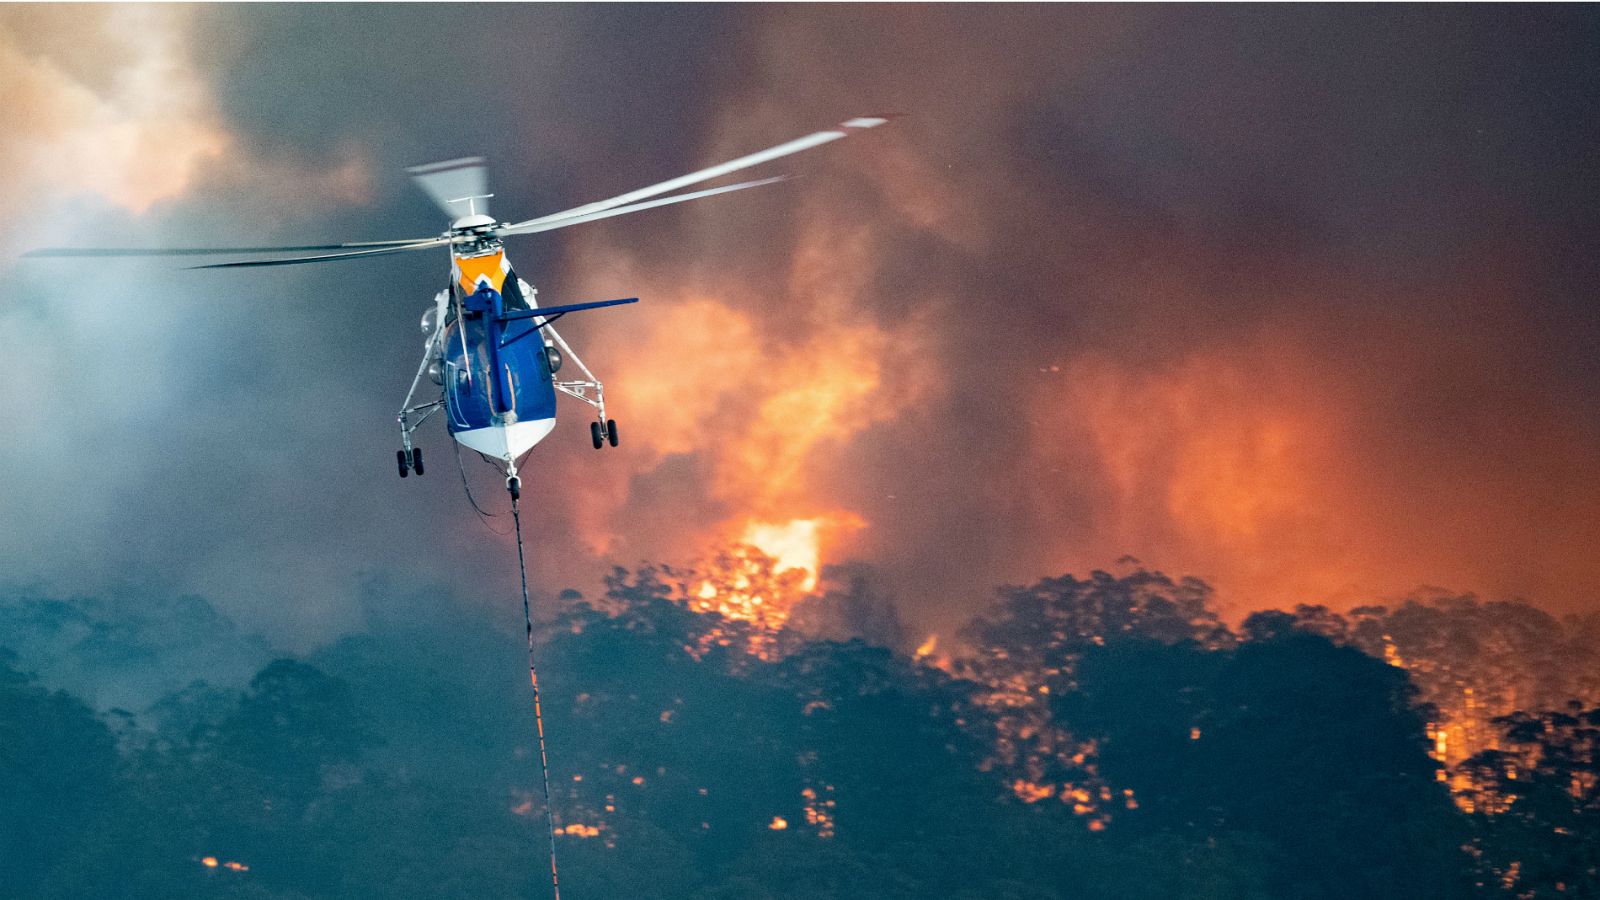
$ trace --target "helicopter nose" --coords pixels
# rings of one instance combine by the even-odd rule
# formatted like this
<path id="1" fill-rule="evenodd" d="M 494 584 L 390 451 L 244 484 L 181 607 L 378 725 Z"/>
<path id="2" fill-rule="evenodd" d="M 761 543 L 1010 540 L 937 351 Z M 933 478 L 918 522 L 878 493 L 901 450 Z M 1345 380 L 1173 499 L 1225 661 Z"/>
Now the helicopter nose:
<path id="1" fill-rule="evenodd" d="M 500 294 L 487 284 L 480 284 L 477 290 L 466 299 L 466 305 L 469 310 L 476 312 L 492 310 Z"/>

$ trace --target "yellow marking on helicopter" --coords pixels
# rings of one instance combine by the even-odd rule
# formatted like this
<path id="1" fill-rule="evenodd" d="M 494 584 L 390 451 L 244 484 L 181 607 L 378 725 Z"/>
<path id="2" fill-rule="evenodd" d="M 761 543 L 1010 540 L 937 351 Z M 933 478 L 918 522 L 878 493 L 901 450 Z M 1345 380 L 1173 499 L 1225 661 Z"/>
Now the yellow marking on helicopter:
<path id="1" fill-rule="evenodd" d="M 475 293 L 481 280 L 487 279 L 490 286 L 497 292 L 501 291 L 506 275 L 503 251 L 477 257 L 455 257 L 455 263 L 458 274 L 458 282 L 466 294 Z"/>

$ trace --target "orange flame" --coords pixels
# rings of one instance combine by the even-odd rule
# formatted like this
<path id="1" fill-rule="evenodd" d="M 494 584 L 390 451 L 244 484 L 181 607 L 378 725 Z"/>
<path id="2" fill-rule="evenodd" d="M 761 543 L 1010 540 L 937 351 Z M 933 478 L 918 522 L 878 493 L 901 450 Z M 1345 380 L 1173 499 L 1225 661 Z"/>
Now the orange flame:
<path id="1" fill-rule="evenodd" d="M 757 548 L 775 561 L 774 570 L 779 573 L 797 569 L 805 573 L 800 587 L 807 592 L 815 588 L 819 566 L 819 545 L 818 532 L 823 520 L 814 518 L 789 520 L 786 524 L 750 522 L 744 530 L 741 541 Z"/>

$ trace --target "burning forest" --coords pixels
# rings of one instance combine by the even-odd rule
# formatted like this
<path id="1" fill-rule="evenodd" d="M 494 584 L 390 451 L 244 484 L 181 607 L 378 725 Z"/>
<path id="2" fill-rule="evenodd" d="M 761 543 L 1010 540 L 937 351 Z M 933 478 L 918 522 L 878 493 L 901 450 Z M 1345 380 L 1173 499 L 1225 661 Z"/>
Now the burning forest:
<path id="1" fill-rule="evenodd" d="M 1219 619 L 1208 584 L 1135 567 L 1006 588 L 943 649 L 912 647 L 878 576 L 856 567 L 788 568 L 754 546 L 734 545 L 694 566 L 616 569 L 594 599 L 569 591 L 539 634 L 555 770 L 554 811 L 570 881 L 585 893 L 668 898 L 1186 897 L 1200 885 L 1230 896 L 1576 897 L 1596 882 L 1600 805 L 1600 650 L 1593 620 L 1558 620 L 1528 605 L 1437 595 L 1338 615 L 1318 606 L 1255 613 L 1234 629 Z M 418 897 L 545 896 L 527 861 L 543 806 L 531 778 L 528 711 L 514 690 L 515 639 L 463 602 L 432 609 L 435 621 L 405 625 L 375 615 L 367 630 L 302 658 L 267 661 L 239 688 L 192 683 L 129 710 L 96 710 L 62 689 L 52 654 L 99 645 L 107 668 L 139 654 L 143 624 L 109 632 L 91 603 L 18 598 L 0 606 L 14 644 L 0 689 L 8 780 L 3 880 L 16 896 Z M 416 599 L 374 595 L 374 610 Z M 177 604 L 162 616 L 193 617 L 199 610 Z"/>

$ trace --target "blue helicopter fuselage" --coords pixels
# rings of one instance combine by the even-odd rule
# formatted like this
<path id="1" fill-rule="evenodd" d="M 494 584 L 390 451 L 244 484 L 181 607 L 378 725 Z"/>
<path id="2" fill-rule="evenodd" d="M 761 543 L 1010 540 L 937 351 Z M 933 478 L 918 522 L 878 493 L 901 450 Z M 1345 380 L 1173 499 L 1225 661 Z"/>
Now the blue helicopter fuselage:
<path id="1" fill-rule="evenodd" d="M 547 436 L 555 426 L 556 396 L 548 353 L 539 324 L 528 310 L 506 310 L 504 297 L 490 286 L 484 285 L 461 301 L 461 316 L 448 324 L 443 337 L 444 397 L 448 414 L 447 427 L 453 437 L 470 448 L 498 459 L 515 458 Z"/>

